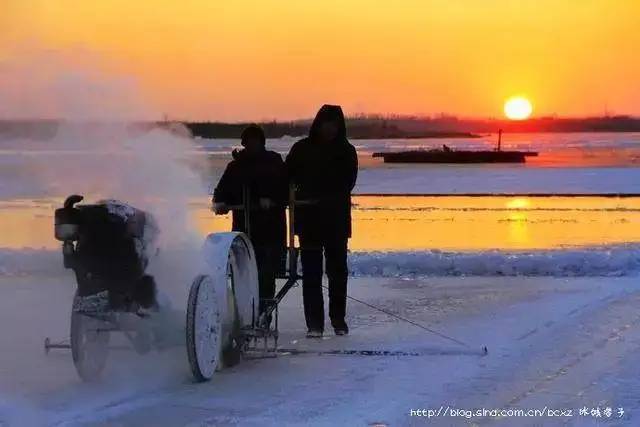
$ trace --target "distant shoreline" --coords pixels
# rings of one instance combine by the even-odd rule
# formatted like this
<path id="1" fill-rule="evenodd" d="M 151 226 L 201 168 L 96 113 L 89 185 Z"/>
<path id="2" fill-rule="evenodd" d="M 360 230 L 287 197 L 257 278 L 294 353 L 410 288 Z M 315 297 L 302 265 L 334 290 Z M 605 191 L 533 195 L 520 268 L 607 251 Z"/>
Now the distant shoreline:
<path id="1" fill-rule="evenodd" d="M 380 139 L 427 139 L 450 138 L 482 138 L 484 135 L 467 132 L 428 132 L 423 134 L 403 134 L 393 135 L 395 134 L 387 135 L 355 136 L 349 135 L 349 139 L 361 140 Z"/>
<path id="2" fill-rule="evenodd" d="M 448 138 L 482 138 L 481 134 L 460 130 L 405 129 L 393 123 L 381 122 L 376 121 L 364 123 L 352 119 L 347 121 L 348 138 L 353 139 L 367 140 L 374 139 L 425 139 Z M 250 123 L 215 123 L 179 122 L 187 127 L 193 136 L 207 139 L 226 138 L 238 138 L 241 132 Z M 280 138 L 284 137 L 301 138 L 308 135 L 309 123 L 300 123 L 296 122 L 290 123 L 270 122 L 266 123 L 258 123 L 264 130 L 267 138 Z M 163 126 L 162 122 L 157 125 Z"/>
<path id="3" fill-rule="evenodd" d="M 521 121 L 515 121 L 503 119 L 463 119 L 447 116 L 441 116 L 433 118 L 364 116 L 347 118 L 347 131 L 350 139 L 416 139 L 439 138 L 478 138 L 488 134 L 494 134 L 501 130 L 505 133 L 565 133 L 640 132 L 640 118 L 624 116 L 581 118 L 557 118 L 553 117 L 537 118 Z M 193 136 L 204 138 L 238 138 L 242 130 L 249 123 L 195 122 L 180 122 L 188 128 Z M 268 138 L 301 137 L 308 135 L 310 120 L 290 122 L 265 122 L 257 124 L 263 127 Z"/>
<path id="4" fill-rule="evenodd" d="M 348 135 L 350 139 L 368 140 L 373 139 L 427 139 L 450 138 L 478 138 L 497 133 L 499 129 L 506 133 L 625 133 L 640 132 L 640 118 L 629 116 L 595 117 L 587 118 L 564 118 L 548 117 L 517 121 L 502 119 L 464 119 L 451 116 L 426 117 L 378 116 L 357 116 L 347 118 Z M 242 131 L 250 122 L 229 123 L 221 122 L 172 121 L 134 121 L 129 123 L 133 128 L 146 129 L 157 127 L 177 130 L 175 125 L 187 127 L 192 137 L 211 139 L 238 139 Z M 0 120 L 0 137 L 8 137 L 46 139 L 55 135 L 63 120 Z M 311 120 L 257 122 L 264 130 L 267 138 L 276 139 L 285 137 L 300 138 L 308 135 Z M 89 126 L 102 123 L 99 120 L 83 124 Z"/>

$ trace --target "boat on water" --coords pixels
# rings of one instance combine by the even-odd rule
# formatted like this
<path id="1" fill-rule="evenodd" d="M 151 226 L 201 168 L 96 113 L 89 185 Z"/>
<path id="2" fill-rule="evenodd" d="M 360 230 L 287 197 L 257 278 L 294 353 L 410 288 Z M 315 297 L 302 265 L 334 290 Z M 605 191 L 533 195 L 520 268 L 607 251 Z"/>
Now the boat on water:
<path id="1" fill-rule="evenodd" d="M 535 157 L 539 153 L 528 151 L 482 151 L 460 150 L 435 149 L 431 150 L 419 150 L 395 152 L 375 152 L 372 157 L 382 157 L 385 163 L 525 163 L 527 157 Z"/>
<path id="2" fill-rule="evenodd" d="M 530 151 L 505 151 L 501 149 L 502 130 L 500 130 L 498 136 L 498 142 L 496 150 L 454 150 L 444 144 L 441 149 L 400 151 L 398 152 L 377 152 L 373 153 L 373 157 L 383 158 L 385 163 L 494 163 L 525 163 L 527 157 L 534 157 L 538 156 L 538 152 Z"/>

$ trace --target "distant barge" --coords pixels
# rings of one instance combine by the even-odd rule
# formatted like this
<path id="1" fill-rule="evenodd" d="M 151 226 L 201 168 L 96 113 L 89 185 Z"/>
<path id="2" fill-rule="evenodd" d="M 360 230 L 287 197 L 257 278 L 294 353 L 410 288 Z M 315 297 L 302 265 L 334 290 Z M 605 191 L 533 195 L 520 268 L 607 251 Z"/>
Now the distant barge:
<path id="1" fill-rule="evenodd" d="M 385 163 L 524 163 L 527 157 L 535 157 L 539 153 L 528 151 L 464 151 L 441 149 L 443 150 L 420 150 L 396 152 L 375 152 L 372 157 L 382 157 Z"/>
<path id="2" fill-rule="evenodd" d="M 393 152 L 379 152 L 373 153 L 373 157 L 382 157 L 385 163 L 448 163 L 461 164 L 484 163 L 526 163 L 526 157 L 534 157 L 538 156 L 538 152 L 528 151 L 502 151 L 502 128 L 498 133 L 498 138 L 496 150 L 473 151 L 469 150 L 454 150 L 446 145 L 442 145 L 442 149 L 420 150 Z"/>

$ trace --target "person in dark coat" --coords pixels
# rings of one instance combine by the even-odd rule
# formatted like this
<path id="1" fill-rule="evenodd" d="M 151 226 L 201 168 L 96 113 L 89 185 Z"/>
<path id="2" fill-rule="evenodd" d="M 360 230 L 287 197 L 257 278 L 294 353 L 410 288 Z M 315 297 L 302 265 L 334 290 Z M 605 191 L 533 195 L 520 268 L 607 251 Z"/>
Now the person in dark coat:
<path id="1" fill-rule="evenodd" d="M 229 206 L 242 206 L 244 198 L 243 192 L 248 190 L 250 209 L 248 230 L 245 221 L 245 210 L 233 210 L 232 219 L 232 231 L 248 233 L 255 250 L 259 277 L 260 311 L 266 309 L 264 299 L 273 299 L 275 292 L 275 280 L 285 253 L 286 230 L 285 206 L 288 193 L 287 175 L 284 163 L 280 154 L 266 149 L 266 139 L 263 131 L 258 125 L 250 125 L 242 132 L 241 139 L 244 149 L 232 151 L 233 159 L 227 166 L 214 192 L 214 209 L 217 214 L 225 214 L 229 212 Z"/>
<path id="2" fill-rule="evenodd" d="M 300 241 L 303 272 L 303 298 L 308 337 L 321 337 L 324 330 L 324 305 L 322 289 L 323 261 L 323 251 L 325 256 L 329 288 L 329 316 L 336 335 L 348 334 L 348 327 L 345 321 L 348 271 L 347 266 L 347 244 L 351 234 L 351 192 L 356 182 L 358 167 L 356 151 L 347 139 L 344 115 L 340 106 L 324 105 L 317 114 L 311 126 L 309 136 L 295 143 L 286 159 L 286 163 L 290 181 L 297 187 L 296 200 L 311 202 L 311 204 L 297 206 L 295 210 L 295 231 Z"/>

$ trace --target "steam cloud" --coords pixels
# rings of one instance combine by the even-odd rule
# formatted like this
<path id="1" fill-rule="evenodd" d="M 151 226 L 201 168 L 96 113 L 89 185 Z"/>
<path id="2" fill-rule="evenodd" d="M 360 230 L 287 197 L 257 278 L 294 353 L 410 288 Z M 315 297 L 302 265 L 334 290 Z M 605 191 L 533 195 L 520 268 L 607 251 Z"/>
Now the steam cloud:
<path id="1" fill-rule="evenodd" d="M 53 118 L 62 120 L 55 134 L 46 141 L 0 136 L 3 147 L 12 146 L 22 153 L 34 148 L 39 152 L 23 163 L 18 159 L 12 159 L 10 180 L 5 188 L 24 187 L 34 190 L 32 194 L 62 198 L 70 194 L 82 194 L 89 203 L 102 198 L 115 198 L 152 213 L 160 228 L 160 256 L 150 264 L 149 272 L 154 275 L 160 291 L 167 295 L 174 309 L 183 310 L 190 282 L 201 267 L 200 250 L 203 238 L 197 233 L 189 215 L 189 203 L 196 197 L 206 197 L 206 186 L 194 168 L 194 163 L 205 160 L 193 155 L 193 148 L 187 130 L 158 128 L 134 123 L 146 109 L 132 79 L 105 72 L 95 65 L 101 61 L 91 54 L 85 54 L 30 50 L 29 54 L 0 65 L 0 118 Z M 186 373 L 186 354 L 182 351 L 147 357 L 142 361 L 110 368 L 116 379 L 127 379 L 114 385 L 113 381 L 101 390 L 95 390 L 90 400 L 81 391 L 77 403 L 86 412 L 93 405 L 104 405 L 104 399 L 119 398 L 160 385 L 169 378 L 174 382 L 176 373 Z M 13 398 L 0 397 L 0 424 L 20 419 L 26 409 Z M 30 349 L 41 348 L 42 322 L 21 323 L 21 331 Z M 58 317 L 63 310 L 66 318 L 71 305 L 69 300 L 67 306 L 52 305 L 38 308 L 39 318 Z M 24 307 L 10 306 L 14 313 L 2 313 L 6 319 L 25 319 Z M 3 360 L 25 360 L 24 347 L 2 349 L 7 352 L 16 351 L 15 357 L 6 356 Z M 9 285 L 0 289 L 0 298 L 9 298 L 14 289 Z M 37 288 L 39 302 L 43 292 L 56 292 L 45 284 Z M 40 351 L 33 355 L 34 364 L 43 365 Z M 0 329 L 1 335 L 12 336 L 4 330 Z M 5 196 L 0 184 L 0 196 Z M 12 367 L 3 366 L 8 373 Z M 65 274 L 61 263 L 60 274 Z"/>

